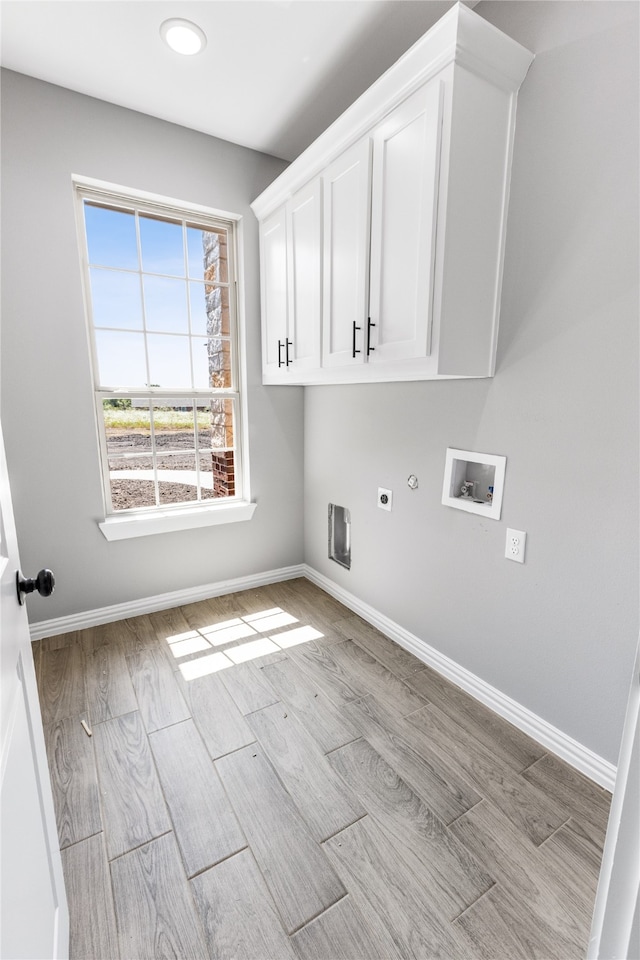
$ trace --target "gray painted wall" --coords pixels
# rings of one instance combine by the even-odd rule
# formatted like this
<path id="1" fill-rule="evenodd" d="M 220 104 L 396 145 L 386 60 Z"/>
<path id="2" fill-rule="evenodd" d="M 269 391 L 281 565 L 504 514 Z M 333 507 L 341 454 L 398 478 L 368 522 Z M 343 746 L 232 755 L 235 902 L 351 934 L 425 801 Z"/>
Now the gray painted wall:
<path id="1" fill-rule="evenodd" d="M 305 558 L 311 565 L 460 664 L 611 762 L 616 762 L 638 629 L 638 293 L 638 6 L 630 3 L 482 2 L 475 11 L 538 54 L 520 92 L 510 206 L 497 375 L 490 380 L 306 388 L 305 397 Z M 502 520 L 487 520 L 440 505 L 446 446 L 507 455 Z M 353 555 L 350 573 L 326 558 L 327 505 L 330 500 L 351 508 Z M 506 526 L 528 531 L 526 564 L 504 560 Z M 393 488 L 394 504 L 391 514 L 376 508 L 377 486 Z M 418 475 L 420 488 L 412 492 L 405 483 L 410 472 Z"/>
<path id="2" fill-rule="evenodd" d="M 30 576 L 46 564 L 57 576 L 56 593 L 46 603 L 36 596 L 28 602 L 33 622 L 302 562 L 302 388 L 278 392 L 261 387 L 257 223 L 248 203 L 286 166 L 282 161 L 155 119 L 7 71 L 2 80 L 2 415 L 23 570 Z M 253 521 L 108 543 L 95 525 L 103 510 L 71 182 L 72 172 L 243 215 L 249 415 L 252 493 L 258 504 Z"/>

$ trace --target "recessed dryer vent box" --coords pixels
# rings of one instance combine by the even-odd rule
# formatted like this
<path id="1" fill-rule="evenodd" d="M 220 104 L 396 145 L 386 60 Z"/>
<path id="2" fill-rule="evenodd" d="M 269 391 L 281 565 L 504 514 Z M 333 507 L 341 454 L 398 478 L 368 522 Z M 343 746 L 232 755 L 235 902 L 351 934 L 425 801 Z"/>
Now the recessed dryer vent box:
<path id="1" fill-rule="evenodd" d="M 330 503 L 328 509 L 328 542 L 329 546 L 328 557 L 347 569 L 351 568 L 351 524 L 350 511 L 345 507 Z"/>
<path id="2" fill-rule="evenodd" d="M 442 499 L 443 504 L 496 520 L 500 520 L 506 463 L 506 457 L 463 450 L 448 447 L 446 454 L 444 481 Z"/>

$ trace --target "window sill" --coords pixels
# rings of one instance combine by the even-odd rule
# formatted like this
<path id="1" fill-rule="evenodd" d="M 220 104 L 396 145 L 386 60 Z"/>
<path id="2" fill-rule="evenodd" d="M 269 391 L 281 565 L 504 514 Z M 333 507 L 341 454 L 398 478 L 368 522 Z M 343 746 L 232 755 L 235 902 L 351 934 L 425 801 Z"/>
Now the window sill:
<path id="1" fill-rule="evenodd" d="M 206 507 L 182 510 L 166 510 L 144 515 L 122 516 L 109 517 L 98 523 L 99 528 L 106 539 L 112 541 L 185 530 L 249 520 L 254 514 L 257 503 L 242 501 L 224 505 L 218 504 Z"/>

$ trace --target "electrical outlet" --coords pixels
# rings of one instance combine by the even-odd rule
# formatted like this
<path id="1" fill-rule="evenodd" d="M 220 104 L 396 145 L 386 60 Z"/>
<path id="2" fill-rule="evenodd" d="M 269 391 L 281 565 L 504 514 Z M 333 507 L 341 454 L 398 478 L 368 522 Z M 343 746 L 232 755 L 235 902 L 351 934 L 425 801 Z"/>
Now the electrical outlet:
<path id="1" fill-rule="evenodd" d="M 384 488 L 378 488 L 378 507 L 391 512 L 392 506 L 392 491 Z"/>
<path id="2" fill-rule="evenodd" d="M 508 527 L 506 535 L 505 557 L 515 562 L 524 563 L 526 539 L 526 532 L 515 530 Z"/>

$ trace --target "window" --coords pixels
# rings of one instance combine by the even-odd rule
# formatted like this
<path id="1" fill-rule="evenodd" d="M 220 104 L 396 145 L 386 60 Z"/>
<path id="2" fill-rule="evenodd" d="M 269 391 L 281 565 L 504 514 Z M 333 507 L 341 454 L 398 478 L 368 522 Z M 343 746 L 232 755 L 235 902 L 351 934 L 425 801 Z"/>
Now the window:
<path id="1" fill-rule="evenodd" d="M 196 208 L 181 209 L 172 202 L 158 202 L 77 182 L 76 188 L 81 206 L 86 288 L 98 429 L 100 434 L 106 517 L 131 519 L 190 512 L 221 504 L 246 503 L 242 472 L 241 395 L 239 381 L 236 289 L 236 222 Z"/>

